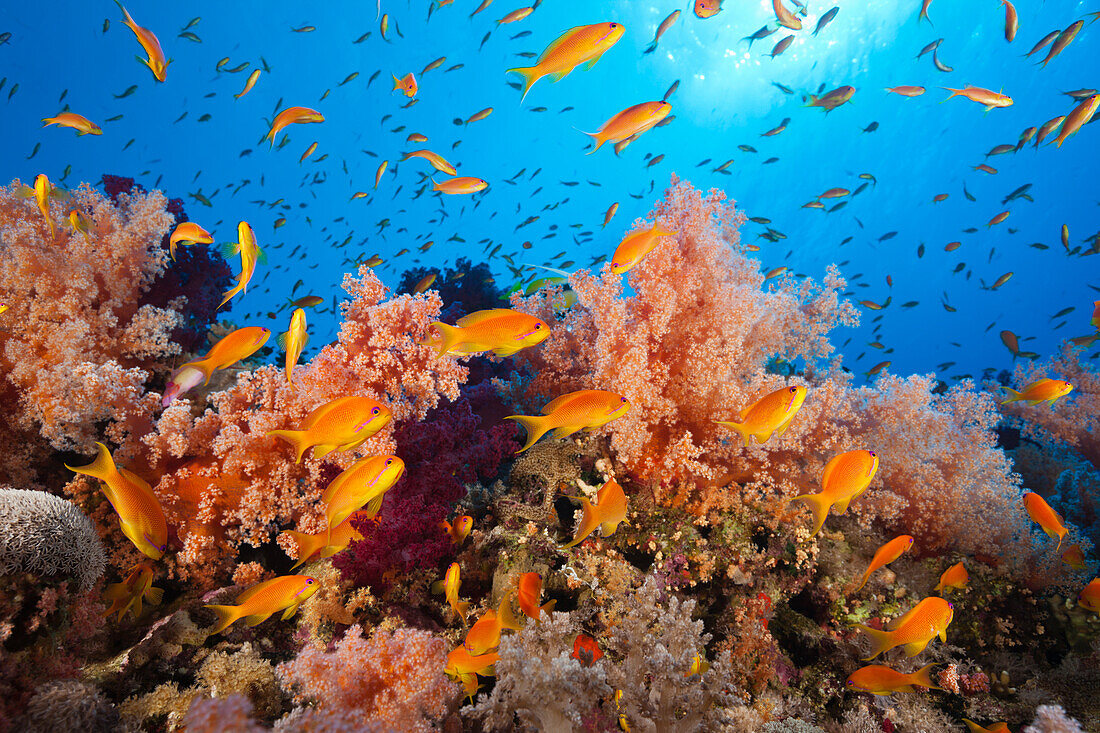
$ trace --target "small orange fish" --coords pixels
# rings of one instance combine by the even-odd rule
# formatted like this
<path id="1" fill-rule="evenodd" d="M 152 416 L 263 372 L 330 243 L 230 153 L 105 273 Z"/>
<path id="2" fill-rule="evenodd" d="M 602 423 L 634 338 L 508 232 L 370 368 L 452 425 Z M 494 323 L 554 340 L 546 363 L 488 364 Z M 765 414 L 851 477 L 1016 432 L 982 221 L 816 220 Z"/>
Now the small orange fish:
<path id="1" fill-rule="evenodd" d="M 798 17 L 785 8 L 781 0 L 772 0 L 773 8 L 778 24 L 792 30 L 801 30 L 802 26 L 801 22 Z"/>
<path id="2" fill-rule="evenodd" d="M 97 135 L 101 135 L 102 131 L 100 127 L 83 116 L 72 112 L 62 112 L 55 116 L 41 119 L 44 127 L 55 124 L 61 127 L 66 127 L 71 128 L 77 131 L 77 136 L 81 136 L 86 134 Z"/>
<path id="3" fill-rule="evenodd" d="M 1005 722 L 992 723 L 988 728 L 982 726 L 968 719 L 962 718 L 963 722 L 967 725 L 970 733 L 1011 733 Z"/>
<path id="4" fill-rule="evenodd" d="M 845 85 L 831 91 L 820 97 L 813 95 L 809 95 L 809 102 L 804 106 L 823 108 L 827 114 L 838 107 L 850 101 L 856 92 L 855 88 L 849 85 Z"/>
<path id="5" fill-rule="evenodd" d="M 1079 594 L 1077 601 L 1079 606 L 1095 613 L 1100 614 L 1100 578 L 1091 580 Z"/>
<path id="6" fill-rule="evenodd" d="M 1009 211 L 1005 211 L 1000 213 L 995 216 L 987 223 L 987 227 L 991 227 L 999 224 L 1004 222 L 1009 216 L 1011 212 Z"/>
<path id="7" fill-rule="evenodd" d="M 1060 32 L 1051 45 L 1050 50 L 1042 62 L 1043 69 L 1052 60 L 1057 56 L 1071 43 L 1083 26 L 1083 20 L 1078 20 Z"/>
<path id="8" fill-rule="evenodd" d="M 983 88 L 971 86 L 968 86 L 962 89 L 944 88 L 944 89 L 953 93 L 944 101 L 948 101 L 956 96 L 962 96 L 970 100 L 983 105 L 987 111 L 996 108 L 1003 108 L 1013 105 L 1013 99 L 1006 95 Z"/>
<path id="9" fill-rule="evenodd" d="M 808 390 L 802 386 L 792 386 L 779 389 L 763 397 L 739 414 L 739 422 L 727 421 L 715 421 L 719 424 L 732 429 L 740 435 L 744 442 L 745 448 L 749 446 L 751 437 L 755 437 L 759 445 L 767 442 L 774 434 L 781 437 L 785 432 L 803 404 Z"/>
<path id="10" fill-rule="evenodd" d="M 238 99 L 247 94 L 253 88 L 257 82 L 262 70 L 257 68 L 250 73 L 242 90 L 233 96 Z"/>
<path id="11" fill-rule="evenodd" d="M 437 277 L 436 273 L 430 273 L 419 281 L 417 283 L 412 289 L 413 294 L 421 294 L 427 291 L 434 283 Z"/>
<path id="12" fill-rule="evenodd" d="M 520 74 L 524 79 L 522 102 L 535 82 L 546 76 L 552 76 L 555 82 L 566 76 L 576 67 L 585 62 L 590 70 L 604 53 L 622 38 L 624 28 L 621 24 L 609 22 L 575 27 L 565 32 L 546 48 L 534 66 L 511 68 L 507 72 Z"/>
<path id="13" fill-rule="evenodd" d="M 573 652 L 570 656 L 580 662 L 582 666 L 588 667 L 592 666 L 603 657 L 603 653 L 600 649 L 595 639 L 580 632 L 575 639 Z"/>
<path id="14" fill-rule="evenodd" d="M 1002 4 L 1004 5 L 1006 14 L 1005 21 L 1004 35 L 1007 42 L 1012 42 L 1017 34 L 1018 28 L 1018 19 L 1017 12 L 1013 4 L 1008 0 L 1002 0 Z"/>
<path id="15" fill-rule="evenodd" d="M 605 228 L 615 215 L 619 207 L 618 202 L 614 202 L 608 209 L 605 213 L 602 228 Z"/>
<path id="16" fill-rule="evenodd" d="M 160 560 L 167 548 L 168 529 L 164 513 L 151 487 L 144 479 L 125 469 L 117 468 L 109 450 L 104 444 L 97 442 L 98 457 L 89 465 L 75 467 L 64 464 L 69 470 L 98 479 L 105 495 L 119 516 L 122 533 L 144 554 L 154 560 Z"/>
<path id="17" fill-rule="evenodd" d="M 33 191 L 37 207 L 48 224 L 50 231 L 51 240 L 54 239 L 56 234 L 54 221 L 50 215 L 49 205 L 54 189 L 46 174 L 38 174 L 35 179 Z"/>
<path id="18" fill-rule="evenodd" d="M 376 189 L 381 181 L 382 177 L 387 169 L 388 165 L 388 160 L 383 160 L 379 165 L 376 170 L 374 182 L 374 188 Z"/>
<path id="19" fill-rule="evenodd" d="M 1076 570 L 1083 570 L 1086 566 L 1083 550 L 1079 544 L 1075 543 L 1067 547 L 1067 550 L 1063 551 L 1061 557 L 1063 563 Z"/>
<path id="20" fill-rule="evenodd" d="M 694 655 L 690 667 L 684 677 L 690 677 L 694 675 L 700 675 L 708 671 L 711 665 L 702 655 Z"/>
<path id="21" fill-rule="evenodd" d="M 204 244 L 212 244 L 213 240 L 212 235 L 195 222 L 184 222 L 177 225 L 170 236 L 170 256 L 174 261 L 176 257 L 175 255 L 176 247 L 181 245 Z"/>
<path id="22" fill-rule="evenodd" d="M 273 146 L 275 138 L 284 128 L 292 124 L 321 123 L 325 119 L 321 113 L 313 109 L 300 106 L 294 106 L 285 109 L 277 114 L 265 138 L 270 139 L 270 145 Z"/>
<path id="23" fill-rule="evenodd" d="M 241 271 L 236 277 L 237 284 L 223 294 L 223 298 L 218 306 L 218 310 L 237 294 L 247 291 L 247 286 L 254 274 L 257 263 L 265 260 L 263 252 L 258 244 L 253 230 L 247 222 L 241 220 L 238 224 L 238 241 L 234 243 L 229 243 L 222 246 L 223 255 L 230 257 L 239 254 L 241 259 Z"/>
<path id="24" fill-rule="evenodd" d="M 146 59 L 137 58 L 141 63 L 147 66 L 158 82 L 164 82 L 166 78 L 166 68 L 172 60 L 166 58 L 156 35 L 147 29 L 137 25 L 124 6 L 117 0 L 116 3 L 124 13 L 125 17 L 124 23 L 133 33 L 147 55 Z"/>
<path id="25" fill-rule="evenodd" d="M 923 95 L 926 91 L 925 87 L 919 86 L 912 86 L 904 85 L 891 88 L 886 88 L 886 91 L 897 94 L 901 96 L 912 97 Z"/>
<path id="26" fill-rule="evenodd" d="M 696 16 L 702 19 L 707 19 L 714 16 L 722 10 L 721 5 L 723 0 L 695 0 L 693 9 Z"/>
<path id="27" fill-rule="evenodd" d="M 516 10 L 512 11 L 502 18 L 497 21 L 497 25 L 506 24 L 520 21 L 525 18 L 533 12 L 535 8 L 533 7 L 524 7 Z"/>
<path id="28" fill-rule="evenodd" d="M 593 138 L 595 145 L 588 155 L 595 153 L 603 144 L 609 141 L 615 142 L 638 136 L 660 123 L 671 111 L 671 105 L 663 101 L 655 101 L 637 104 L 627 108 L 618 113 L 605 122 L 596 133 L 583 133 Z"/>
<path id="29" fill-rule="evenodd" d="M 1023 498 L 1025 508 L 1030 518 L 1038 524 L 1048 536 L 1058 538 L 1057 550 L 1068 531 L 1061 516 L 1039 495 L 1033 492 L 1027 492 Z"/>
<path id="30" fill-rule="evenodd" d="M 675 236 L 677 232 L 665 229 L 659 224 L 655 224 L 648 228 L 634 231 L 622 240 L 616 249 L 612 257 L 611 268 L 613 273 L 620 274 L 627 272 L 636 265 L 659 244 L 662 237 Z"/>
<path id="31" fill-rule="evenodd" d="M 293 570 L 304 564 L 316 556 L 323 558 L 330 557 L 346 549 L 352 541 L 358 541 L 363 539 L 362 535 L 354 528 L 353 523 L 368 516 L 364 512 L 356 512 L 349 516 L 337 526 L 314 534 L 309 534 L 288 529 L 284 532 L 294 540 L 298 549 L 297 562 L 289 569 Z"/>
<path id="32" fill-rule="evenodd" d="M 1091 121 L 1100 106 L 1100 94 L 1095 94 L 1078 104 L 1070 114 L 1065 117 L 1058 135 L 1052 142 L 1059 148 L 1066 139 L 1078 131 L 1085 124 Z"/>
<path id="33" fill-rule="evenodd" d="M 814 529 L 811 535 L 816 535 L 822 527 L 830 509 L 835 508 L 838 514 L 844 514 L 851 502 L 865 491 L 875 476 L 880 461 L 873 451 L 857 450 L 840 454 L 831 459 L 824 468 L 821 482 L 822 488 L 821 493 L 796 496 L 793 500 L 803 500 L 809 507 L 814 518 Z"/>
<path id="34" fill-rule="evenodd" d="M 437 592 L 442 591 L 448 603 L 464 624 L 468 626 L 467 615 L 471 603 L 459 599 L 459 591 L 461 582 L 459 565 L 456 561 L 448 567 L 444 579 L 433 584 L 433 590 Z"/>
<path id="35" fill-rule="evenodd" d="M 511 356 L 522 349 L 538 345 L 550 335 L 550 327 L 543 321 L 533 316 L 509 309 L 499 308 L 477 311 L 459 319 L 453 327 L 438 321 L 430 324 L 429 329 L 433 332 L 426 343 L 438 348 L 438 356 L 446 355 L 461 356 L 490 352 L 497 356 Z"/>
<path id="36" fill-rule="evenodd" d="M 969 579 L 968 573 L 963 563 L 959 562 L 945 570 L 940 577 L 939 582 L 933 590 L 946 594 L 952 590 L 961 590 L 967 586 Z"/>
<path id="37" fill-rule="evenodd" d="M 858 591 L 864 587 L 872 573 L 876 570 L 896 560 L 913 545 L 914 537 L 907 535 L 901 535 L 884 544 L 875 552 L 867 569 L 861 577 L 860 582 L 854 590 Z"/>
<path id="38" fill-rule="evenodd" d="M 942 689 L 934 684 L 931 679 L 930 671 L 936 664 L 929 664 L 912 673 L 906 674 L 895 671 L 888 667 L 880 665 L 869 665 L 855 671 L 847 680 L 848 688 L 869 692 L 875 695 L 887 695 L 897 692 L 914 692 L 916 687 L 924 687 L 930 689 Z"/>
<path id="39" fill-rule="evenodd" d="M 162 406 L 167 406 L 184 393 L 200 383 L 208 384 L 214 371 L 227 368 L 241 360 L 247 358 L 262 348 L 272 332 L 264 327 L 245 327 L 231 332 L 214 344 L 204 357 L 185 363 L 174 371 L 165 388 L 162 399 Z"/>
<path id="40" fill-rule="evenodd" d="M 400 78 L 391 74 L 394 82 L 393 90 L 400 90 L 406 97 L 411 98 L 417 94 L 418 90 L 418 85 L 413 73 L 409 72 L 404 76 Z"/>
<path id="41" fill-rule="evenodd" d="M 539 607 L 542 591 L 542 578 L 538 572 L 527 572 L 520 576 L 517 586 L 517 603 L 524 614 L 537 621 L 543 611 L 550 613 L 557 601 L 552 600 Z"/>
<path id="42" fill-rule="evenodd" d="M 601 390 L 581 390 L 563 395 L 544 406 L 541 416 L 527 416 L 515 415 L 504 418 L 516 420 L 527 430 L 527 442 L 517 453 L 527 450 L 544 435 L 551 430 L 553 439 L 565 438 L 581 430 L 592 430 L 602 426 L 629 412 L 630 402 L 624 397 L 612 392 Z"/>
<path id="43" fill-rule="evenodd" d="M 389 408 L 373 399 L 365 396 L 348 396 L 328 402 L 317 407 L 306 417 L 299 430 L 273 430 L 266 433 L 288 443 L 295 449 L 296 463 L 300 463 L 303 455 L 310 448 L 314 448 L 313 457 L 319 459 L 336 450 L 347 451 L 355 449 L 390 422 L 393 413 Z"/>
<path id="44" fill-rule="evenodd" d="M 488 107 L 476 112 L 464 121 L 463 125 L 467 126 L 472 123 L 486 119 L 493 111 L 493 107 Z"/>
<path id="45" fill-rule="evenodd" d="M 577 497 L 583 504 L 583 516 L 571 542 L 563 546 L 563 550 L 579 544 L 599 527 L 602 537 L 607 537 L 614 533 L 618 525 L 627 518 L 627 498 L 622 488 L 614 478 L 610 478 L 597 492 L 595 504 L 585 497 Z"/>
<path id="46" fill-rule="evenodd" d="M 922 600 L 908 612 L 891 622 L 887 627 L 893 630 L 885 631 L 877 630 L 860 623 L 854 626 L 870 635 L 872 643 L 872 653 L 863 660 L 870 660 L 882 653 L 898 646 L 903 646 L 906 655 L 912 657 L 922 652 L 929 642 L 937 636 L 945 643 L 946 631 L 953 618 L 953 605 L 940 597 L 927 597 Z"/>
<path id="47" fill-rule="evenodd" d="M 453 543 L 457 545 L 461 545 L 471 532 L 473 521 L 472 516 L 464 515 L 456 518 L 453 524 L 448 521 L 443 521 L 440 526 L 443 531 L 450 536 Z"/>
<path id="48" fill-rule="evenodd" d="M 266 620 L 274 613 L 283 611 L 281 620 L 288 620 L 297 612 L 299 605 L 314 594 L 320 586 L 319 581 L 313 577 L 301 575 L 287 575 L 274 578 L 251 587 L 236 598 L 237 605 L 205 605 L 217 615 L 218 621 L 208 634 L 219 634 L 239 619 L 243 618 L 248 626 L 255 626 Z"/>
<path id="49" fill-rule="evenodd" d="M 446 194 L 453 195 L 471 194 L 484 190 L 489 184 L 482 179 L 474 177 L 457 177 L 441 182 L 442 183 L 433 181 L 433 191 L 439 191 Z"/>
<path id="50" fill-rule="evenodd" d="M 303 350 L 308 343 L 310 337 L 306 331 L 306 319 L 304 310 L 300 307 L 293 310 L 289 330 L 281 334 L 278 339 L 278 345 L 286 351 L 285 364 L 285 369 L 288 383 L 293 387 L 293 370 Z"/>
<path id="51" fill-rule="evenodd" d="M 448 654 L 444 673 L 460 682 L 467 697 L 472 698 L 479 688 L 477 675 L 494 676 L 493 666 L 501 658 L 495 652 L 478 655 L 471 654 L 464 645 L 460 645 Z"/>
<path id="52" fill-rule="evenodd" d="M 104 594 L 104 600 L 111 601 L 111 606 L 102 614 L 107 617 L 117 612 L 119 623 L 126 613 L 132 611 L 135 619 L 139 619 L 143 611 L 142 604 L 144 599 L 154 606 L 160 604 L 164 591 L 151 585 L 155 572 L 151 563 L 141 562 L 133 567 L 128 575 L 121 583 L 109 584 Z"/>
<path id="53" fill-rule="evenodd" d="M 514 591 L 509 590 L 505 595 L 500 604 L 499 611 L 488 610 L 470 628 L 464 640 L 463 645 L 472 656 L 479 656 L 496 650 L 499 645 L 502 629 L 518 630 L 522 628 L 514 616 L 511 609 L 511 601 Z"/>
<path id="54" fill-rule="evenodd" d="M 1032 406 L 1046 402 L 1053 405 L 1055 401 L 1068 394 L 1073 390 L 1073 385 L 1066 381 L 1046 378 L 1042 378 L 1028 385 L 1020 392 L 1004 386 L 1005 391 L 1010 392 L 1010 397 L 1000 404 L 1007 404 L 1023 400 Z"/>
<path id="55" fill-rule="evenodd" d="M 334 528 L 344 522 L 347 517 L 365 507 L 365 515 L 372 519 L 379 513 L 385 494 L 403 475 L 406 466 L 399 457 L 388 455 L 360 458 L 331 481 L 322 496 L 325 507 L 325 515 L 330 528 Z"/>
<path id="56" fill-rule="evenodd" d="M 428 137 L 422 134 L 418 133 L 411 133 L 406 139 L 407 142 L 415 142 L 419 143 L 428 141 Z"/>

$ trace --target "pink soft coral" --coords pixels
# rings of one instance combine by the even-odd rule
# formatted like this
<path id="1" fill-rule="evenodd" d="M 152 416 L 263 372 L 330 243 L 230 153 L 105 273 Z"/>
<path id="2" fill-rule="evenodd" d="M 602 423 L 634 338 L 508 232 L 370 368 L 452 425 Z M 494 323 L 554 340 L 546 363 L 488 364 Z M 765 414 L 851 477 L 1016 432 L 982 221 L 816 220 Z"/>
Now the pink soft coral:
<path id="1" fill-rule="evenodd" d="M 459 687 L 444 676 L 442 671 L 446 663 L 446 642 L 425 631 L 405 628 L 391 632 L 379 629 L 368 639 L 363 637 L 361 628 L 353 625 L 330 653 L 312 646 L 304 649 L 295 660 L 279 665 L 277 672 L 284 686 L 295 688 L 298 703 L 312 697 L 323 712 L 338 710 L 382 724 L 384 729 L 428 733 L 458 700 Z"/>

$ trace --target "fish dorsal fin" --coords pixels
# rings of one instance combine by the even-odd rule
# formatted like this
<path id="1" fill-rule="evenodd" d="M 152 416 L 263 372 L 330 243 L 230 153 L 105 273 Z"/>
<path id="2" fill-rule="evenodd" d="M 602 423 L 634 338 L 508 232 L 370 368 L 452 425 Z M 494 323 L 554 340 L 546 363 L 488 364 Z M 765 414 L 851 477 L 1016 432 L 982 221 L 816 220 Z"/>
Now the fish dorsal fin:
<path id="1" fill-rule="evenodd" d="M 139 476 L 124 468 L 118 468 L 118 472 L 125 478 L 139 488 L 142 492 L 155 501 L 157 500 L 150 484 Z"/>
<path id="2" fill-rule="evenodd" d="M 260 583 L 246 590 L 238 596 L 236 600 L 238 605 L 242 604 L 250 600 L 260 593 L 267 589 L 281 578 L 276 578 L 271 580 Z"/>
<path id="3" fill-rule="evenodd" d="M 899 628 L 912 618 L 919 605 L 919 604 L 897 618 L 892 620 L 886 624 L 886 628 L 890 630 L 896 630 Z"/>
<path id="4" fill-rule="evenodd" d="M 565 44 L 574 39 L 578 32 L 585 28 L 585 26 L 576 26 L 566 31 L 551 43 L 544 51 L 538 60 L 539 65 L 544 60 L 550 57 Z"/>
<path id="5" fill-rule="evenodd" d="M 552 413 L 574 399 L 578 396 L 576 393 L 567 393 L 556 398 L 543 407 L 542 415 L 548 415 Z"/>
<path id="6" fill-rule="evenodd" d="M 484 323 L 490 320 L 504 317 L 516 313 L 510 309 L 502 308 L 483 310 L 472 313 L 462 317 L 456 323 L 457 326 L 466 328 Z"/>

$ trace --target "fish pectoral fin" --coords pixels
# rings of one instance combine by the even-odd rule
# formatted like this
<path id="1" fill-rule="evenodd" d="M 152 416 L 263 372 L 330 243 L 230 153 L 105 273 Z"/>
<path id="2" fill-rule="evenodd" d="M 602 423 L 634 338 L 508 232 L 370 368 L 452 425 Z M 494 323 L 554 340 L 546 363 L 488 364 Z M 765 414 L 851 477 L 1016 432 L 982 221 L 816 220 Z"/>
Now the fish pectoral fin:
<path id="1" fill-rule="evenodd" d="M 281 617 L 281 620 L 285 621 L 293 617 L 297 611 L 300 604 L 296 604 L 298 603 L 292 605 L 285 609 Z"/>
<path id="2" fill-rule="evenodd" d="M 259 613 L 243 617 L 244 621 L 249 626 L 256 626 L 269 618 L 273 614 L 269 613 Z"/>
<path id="3" fill-rule="evenodd" d="M 144 595 L 145 599 L 152 605 L 158 605 L 162 602 L 164 591 L 164 589 L 151 586 L 145 591 Z"/>
<path id="4" fill-rule="evenodd" d="M 372 519 L 377 516 L 381 509 L 383 501 L 386 493 L 384 492 L 373 498 L 366 504 L 365 509 L 367 513 L 367 517 Z"/>
<path id="5" fill-rule="evenodd" d="M 339 446 L 331 444 L 322 444 L 313 446 L 313 458 L 322 458 L 339 448 Z"/>
<path id="6" fill-rule="evenodd" d="M 552 431 L 551 436 L 554 439 L 558 439 L 568 437 L 584 428 L 584 426 L 573 426 L 568 425 L 564 426 L 558 427 Z"/>
<path id="7" fill-rule="evenodd" d="M 925 649 L 930 639 L 926 639 L 921 641 L 916 641 L 905 644 L 903 647 L 906 656 L 911 657 L 918 655 Z"/>

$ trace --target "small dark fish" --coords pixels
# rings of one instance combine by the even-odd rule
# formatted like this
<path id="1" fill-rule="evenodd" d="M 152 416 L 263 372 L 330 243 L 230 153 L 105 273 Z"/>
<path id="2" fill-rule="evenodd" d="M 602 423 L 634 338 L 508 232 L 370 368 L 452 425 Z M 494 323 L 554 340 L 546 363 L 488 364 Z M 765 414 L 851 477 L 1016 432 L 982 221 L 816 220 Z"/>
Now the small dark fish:
<path id="1" fill-rule="evenodd" d="M 235 67 L 230 69 L 224 69 L 228 73 L 238 73 L 249 67 L 250 62 L 245 61 Z"/>
<path id="2" fill-rule="evenodd" d="M 193 42 L 200 43 L 203 41 L 194 32 L 186 31 L 179 34 L 178 33 L 178 37 L 184 38 Z"/>
<path id="3" fill-rule="evenodd" d="M 529 36 L 533 33 L 529 30 L 525 30 L 509 38 L 509 40 L 515 40 Z"/>
<path id="4" fill-rule="evenodd" d="M 895 231 L 891 231 L 893 232 L 888 232 L 880 237 L 878 241 L 880 242 L 887 241 L 894 238 L 899 233 Z"/>
<path id="5" fill-rule="evenodd" d="M 196 121 L 201 122 L 205 122 L 210 120 L 212 116 L 208 113 L 207 113 L 203 115 Z"/>
<path id="6" fill-rule="evenodd" d="M 964 182 L 963 187 L 964 196 L 970 201 L 976 201 L 976 199 L 967 189 Z"/>
<path id="7" fill-rule="evenodd" d="M 944 38 L 940 38 L 925 46 L 920 52 L 916 58 L 918 60 L 924 55 L 937 49 L 939 45 L 943 42 Z"/>
<path id="8" fill-rule="evenodd" d="M 1054 40 L 1060 34 L 1060 30 L 1053 30 L 1041 39 L 1035 45 L 1024 57 L 1029 57 L 1040 50 L 1051 44 Z"/>
<path id="9" fill-rule="evenodd" d="M 778 26 L 772 30 L 766 25 L 749 36 L 740 39 L 749 41 L 749 50 L 754 42 L 765 38 L 778 30 Z"/>
<path id="10" fill-rule="evenodd" d="M 772 85 L 776 87 L 784 93 L 792 96 L 794 92 L 791 88 L 776 82 L 772 82 Z"/>
<path id="11" fill-rule="evenodd" d="M 9 91 L 7 98 L 9 101 L 19 88 L 19 83 L 14 83 Z"/>
<path id="12" fill-rule="evenodd" d="M 948 73 L 954 71 L 953 67 L 951 67 L 945 64 L 938 59 L 938 50 L 933 52 L 933 62 L 936 69 L 942 72 Z"/>
<path id="13" fill-rule="evenodd" d="M 763 165 L 770 164 L 780 161 L 778 157 L 772 157 L 762 162 Z"/>
<path id="14" fill-rule="evenodd" d="M 485 34 L 482 39 L 479 48 L 479 52 L 491 37 L 491 31 Z"/>
<path id="15" fill-rule="evenodd" d="M 109 29 L 110 25 L 110 20 L 105 18 L 103 24 L 102 29 L 102 33 L 106 33 Z"/>
<path id="16" fill-rule="evenodd" d="M 8 44 L 12 36 L 12 32 L 4 32 L 0 34 L 0 45 Z"/>
<path id="17" fill-rule="evenodd" d="M 857 195 L 867 188 L 869 184 L 868 182 L 864 182 L 854 190 L 851 195 L 853 196 Z"/>
<path id="18" fill-rule="evenodd" d="M 831 22 L 836 16 L 840 9 L 837 5 L 831 9 L 819 18 L 818 22 L 812 34 L 814 37 Z"/>
<path id="19" fill-rule="evenodd" d="M 677 90 L 680 83 L 680 79 L 676 79 L 673 83 L 668 89 L 664 95 L 661 101 L 666 101 Z"/>
<path id="20" fill-rule="evenodd" d="M 185 31 L 197 25 L 201 20 L 201 16 L 195 17 L 190 20 L 187 25 L 186 24 L 180 31 Z"/>
<path id="21" fill-rule="evenodd" d="M 1005 144 L 999 144 L 985 154 L 985 158 L 997 155 L 1000 155 L 1015 151 L 1016 147 L 1015 145 Z"/>
<path id="22" fill-rule="evenodd" d="M 873 121 L 866 127 L 861 132 L 868 133 L 876 131 L 879 127 L 879 123 L 877 121 Z"/>
<path id="23" fill-rule="evenodd" d="M 756 149 L 749 145 L 745 144 L 742 144 L 737 147 L 744 152 L 755 153 L 759 152 Z"/>
<path id="24" fill-rule="evenodd" d="M 129 96 L 134 93 L 138 89 L 138 85 L 131 85 L 122 93 L 118 95 L 113 95 L 115 99 L 120 99 L 125 98 Z"/>
<path id="25" fill-rule="evenodd" d="M 793 41 L 795 36 L 792 34 L 785 37 L 775 44 L 770 54 L 766 54 L 773 58 L 781 54 L 790 46 Z"/>
<path id="26" fill-rule="evenodd" d="M 377 79 L 381 72 L 382 71 L 378 70 L 372 74 L 369 78 L 367 85 L 368 89 L 372 82 Z"/>
<path id="27" fill-rule="evenodd" d="M 25 158 L 28 160 L 33 159 L 38 152 L 41 146 L 41 142 L 37 142 L 34 147 L 31 154 Z"/>
<path id="28" fill-rule="evenodd" d="M 366 40 L 371 36 L 371 30 L 362 35 L 352 43 L 357 44 L 361 43 Z"/>

